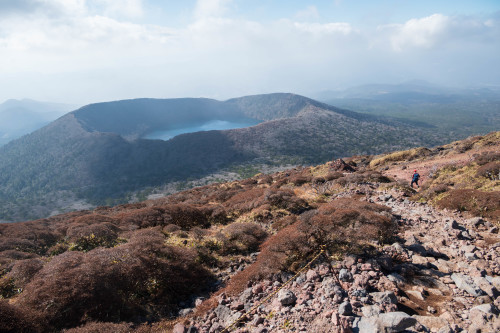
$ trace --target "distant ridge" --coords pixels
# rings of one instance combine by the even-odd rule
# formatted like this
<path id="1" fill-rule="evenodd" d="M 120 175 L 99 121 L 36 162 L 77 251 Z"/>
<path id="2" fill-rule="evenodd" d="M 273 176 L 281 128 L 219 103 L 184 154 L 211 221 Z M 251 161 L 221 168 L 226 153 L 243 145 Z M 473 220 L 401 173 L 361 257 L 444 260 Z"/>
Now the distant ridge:
<path id="1" fill-rule="evenodd" d="M 46 216 L 69 198 L 80 199 L 96 204 L 126 202 L 133 192 L 171 182 L 202 177 L 238 165 L 266 164 L 270 165 L 316 163 L 327 161 L 333 157 L 382 152 L 420 145 L 434 145 L 440 142 L 438 137 L 426 135 L 423 128 L 412 126 L 386 118 L 363 114 L 341 109 L 295 94 L 277 93 L 231 99 L 223 102 L 205 98 L 159 99 L 139 99 L 90 104 L 66 115 L 33 133 L 11 142 L 0 149 L 0 219 L 17 220 Z M 234 121 L 251 119 L 261 123 L 255 126 L 231 130 L 199 132 L 179 135 L 168 141 L 141 139 L 146 134 L 155 130 L 183 126 L 213 119 Z"/>

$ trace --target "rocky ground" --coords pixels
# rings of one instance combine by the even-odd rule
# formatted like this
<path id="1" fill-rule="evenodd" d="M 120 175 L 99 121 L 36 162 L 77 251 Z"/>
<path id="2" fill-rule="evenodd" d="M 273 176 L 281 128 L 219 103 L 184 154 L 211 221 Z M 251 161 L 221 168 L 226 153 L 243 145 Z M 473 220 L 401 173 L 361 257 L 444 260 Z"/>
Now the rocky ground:
<path id="1" fill-rule="evenodd" d="M 269 301 L 259 306 L 242 325 L 234 328 L 232 332 L 418 332 L 500 332 L 499 308 L 500 304 L 500 239 L 497 226 L 480 218 L 468 218 L 458 213 L 438 210 L 427 205 L 409 201 L 401 192 L 381 192 L 374 188 L 366 188 L 364 200 L 386 205 L 391 208 L 399 227 L 395 243 L 380 248 L 377 255 L 369 257 L 348 256 L 339 261 L 323 255 L 306 271 L 301 274 Z M 221 332 L 243 314 L 278 288 L 293 275 L 283 274 L 251 285 L 238 296 L 219 295 L 217 308 L 201 316 L 191 316 L 174 326 L 174 333 Z"/>

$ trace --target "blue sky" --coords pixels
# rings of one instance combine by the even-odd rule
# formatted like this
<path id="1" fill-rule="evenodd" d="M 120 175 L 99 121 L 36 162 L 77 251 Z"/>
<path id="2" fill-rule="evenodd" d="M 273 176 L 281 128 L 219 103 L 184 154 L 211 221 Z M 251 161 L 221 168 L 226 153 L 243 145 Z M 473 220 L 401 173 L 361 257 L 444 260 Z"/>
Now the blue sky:
<path id="1" fill-rule="evenodd" d="M 326 1 L 298 0 L 59 0 L 8 0 L 0 2 L 0 101 L 11 98 L 25 98 L 81 104 L 100 101 L 141 97 L 167 98 L 171 97 L 200 96 L 222 99 L 251 94 L 284 91 L 310 95 L 322 90 L 339 89 L 367 83 L 397 83 L 415 79 L 426 80 L 436 84 L 462 86 L 500 86 L 500 1 L 429 0 L 330 0 Z"/>

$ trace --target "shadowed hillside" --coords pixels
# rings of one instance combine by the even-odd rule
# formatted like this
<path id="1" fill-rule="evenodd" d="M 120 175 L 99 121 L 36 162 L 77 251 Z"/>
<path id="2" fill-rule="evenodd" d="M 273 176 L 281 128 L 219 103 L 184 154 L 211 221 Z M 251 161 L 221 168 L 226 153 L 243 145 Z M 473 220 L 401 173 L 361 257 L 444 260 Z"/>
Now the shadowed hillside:
<path id="1" fill-rule="evenodd" d="M 63 117 L 35 132 L 0 148 L 0 219 L 11 221 L 46 216 L 69 201 L 81 200 L 95 205 L 127 202 L 133 193 L 148 187 L 160 186 L 175 181 L 200 178 L 235 166 L 259 164 L 263 165 L 306 164 L 323 162 L 333 157 L 382 152 L 422 145 L 431 146 L 441 142 L 443 138 L 425 128 L 413 126 L 387 118 L 376 117 L 339 109 L 301 96 L 290 94 L 270 94 L 244 97 L 223 102 L 206 99 L 180 99 L 164 100 L 142 99 L 88 105 Z M 152 131 L 176 128 L 209 120 L 248 121 L 263 122 L 255 126 L 233 130 L 200 132 L 183 134 L 166 141 L 140 139 Z"/>

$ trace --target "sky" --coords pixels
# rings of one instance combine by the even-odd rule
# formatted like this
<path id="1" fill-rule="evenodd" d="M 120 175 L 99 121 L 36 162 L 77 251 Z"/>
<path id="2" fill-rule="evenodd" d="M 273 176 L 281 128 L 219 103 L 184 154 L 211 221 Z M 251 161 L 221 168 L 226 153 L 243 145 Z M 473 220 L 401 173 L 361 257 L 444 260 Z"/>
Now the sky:
<path id="1" fill-rule="evenodd" d="M 0 0 L 0 100 L 29 98 L 37 100 L 77 104 L 143 97 L 162 98 L 191 97 L 209 97 L 221 100 L 246 95 L 276 92 L 291 92 L 310 96 L 321 91 L 343 89 L 362 84 L 383 83 L 395 84 L 412 80 L 424 80 L 436 84 L 450 86 L 500 86 L 500 1 L 494 0 L 181 0 Z"/>

